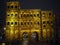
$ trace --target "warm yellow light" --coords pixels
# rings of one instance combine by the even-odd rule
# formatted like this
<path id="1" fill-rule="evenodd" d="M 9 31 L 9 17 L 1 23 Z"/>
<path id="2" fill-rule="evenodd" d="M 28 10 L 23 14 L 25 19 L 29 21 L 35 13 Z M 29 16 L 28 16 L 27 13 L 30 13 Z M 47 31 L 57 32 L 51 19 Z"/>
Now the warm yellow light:
<path id="1" fill-rule="evenodd" d="M 43 34 L 43 38 L 46 38 L 46 29 L 44 29 L 42 30 Z"/>
<path id="2" fill-rule="evenodd" d="M 5 45 L 5 43 L 2 43 L 2 45 Z"/>
<path id="3" fill-rule="evenodd" d="M 18 33 L 18 30 L 15 30 L 15 34 Z"/>
<path id="4" fill-rule="evenodd" d="M 10 36 L 9 36 L 11 41 L 12 40 L 15 38 L 13 38 L 14 36 L 14 31 L 12 30 L 10 30 Z"/>
<path id="5" fill-rule="evenodd" d="M 47 37 L 50 38 L 50 29 L 48 29 L 47 32 Z"/>
<path id="6" fill-rule="evenodd" d="M 10 25 L 13 26 L 15 25 Z"/>
<path id="7" fill-rule="evenodd" d="M 15 38 L 16 40 L 19 36 L 17 35 L 19 35 L 18 30 L 15 30 Z"/>
<path id="8" fill-rule="evenodd" d="M 38 11 L 34 12 L 34 14 L 40 14 L 40 12 L 36 12 Z"/>
<path id="9" fill-rule="evenodd" d="M 9 40 L 17 39 L 22 37 L 22 35 L 24 32 L 27 32 L 29 36 L 29 38 L 33 32 L 37 32 L 37 33 L 39 37 L 38 38 L 41 39 L 42 37 L 43 36 L 44 39 L 46 39 L 46 36 L 49 39 L 49 36 L 50 38 L 55 35 L 53 35 L 54 34 L 54 30 L 49 29 L 49 28 L 51 28 L 50 23 L 48 24 L 47 21 L 53 21 L 54 19 L 53 15 L 51 11 L 41 11 L 40 9 L 23 9 L 23 10 L 21 10 L 19 9 L 20 6 L 19 6 L 19 2 L 13 1 L 13 2 L 7 2 L 7 10 L 6 10 L 6 27 L 4 27 L 4 29 L 6 34 L 5 35 L 6 35 L 6 37 Z M 46 26 L 43 26 L 43 21 L 46 21 Z M 29 24 L 27 23 L 26 24 L 24 22 L 32 22 L 32 23 L 30 23 Z M 24 17 L 24 14 L 26 15 L 25 18 L 23 18 Z M 5 45 L 5 43 L 3 43 L 2 45 Z M 41 32 L 42 32 L 42 36 L 41 36 Z M 48 14 L 51 13 L 50 15 Z M 40 16 L 42 17 L 40 18 Z M 42 30 L 40 30 L 42 28 Z M 33 23 L 36 22 L 36 23 Z M 21 16 L 21 15 L 23 15 Z M 49 16 L 51 16 L 49 17 Z M 52 17 L 50 18 L 50 17 Z M 41 18 L 43 18 L 41 19 Z M 21 22 L 23 22 L 21 23 Z M 42 22 L 40 23 L 40 22 Z M 47 27 L 45 28 L 45 27 Z M 50 31 L 52 31 L 50 32 Z M 50 34 L 50 33 L 52 33 Z M 51 35 L 51 37 L 50 36 Z M 19 36 L 21 36 L 19 37 Z M 23 16 L 23 17 L 22 17 Z M 27 18 L 26 18 L 27 17 Z M 23 23 L 23 24 L 22 23 Z M 42 24 L 41 24 L 42 23 Z M 31 25 L 30 24 L 31 24 Z M 44 29 L 43 29 L 44 28 Z M 48 28 L 48 29 L 47 28 Z M 51 34 L 52 34 L 52 35 Z"/>
<path id="10" fill-rule="evenodd" d="M 45 17 L 44 13 L 43 15 L 42 13 L 42 17 Z"/>
<path id="11" fill-rule="evenodd" d="M 10 30 L 10 34 L 13 34 L 14 31 L 12 30 Z"/>

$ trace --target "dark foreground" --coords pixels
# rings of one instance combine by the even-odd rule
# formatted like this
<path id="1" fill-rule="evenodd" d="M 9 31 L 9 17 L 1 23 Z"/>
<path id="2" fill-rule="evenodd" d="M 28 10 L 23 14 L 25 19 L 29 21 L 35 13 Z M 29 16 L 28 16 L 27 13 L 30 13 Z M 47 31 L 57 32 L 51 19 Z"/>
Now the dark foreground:
<path id="1" fill-rule="evenodd" d="M 25 44 L 26 43 L 23 44 L 21 40 L 21 42 L 17 41 L 12 41 L 14 42 L 0 42 L 0 45 L 56 45 L 57 42 L 55 41 L 33 41 L 35 42 L 31 41 L 29 42 Z M 58 45 L 58 44 L 57 43 L 57 45 Z"/>

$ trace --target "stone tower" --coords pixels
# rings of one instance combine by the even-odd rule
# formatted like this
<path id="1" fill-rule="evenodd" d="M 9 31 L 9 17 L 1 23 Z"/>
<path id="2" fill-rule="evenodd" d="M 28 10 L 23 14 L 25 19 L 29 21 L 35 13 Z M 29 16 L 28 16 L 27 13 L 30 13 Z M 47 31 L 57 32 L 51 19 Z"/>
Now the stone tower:
<path id="1" fill-rule="evenodd" d="M 10 41 L 10 40 L 14 40 L 18 38 L 18 31 L 19 33 L 18 28 L 18 13 L 19 9 L 20 5 L 19 7 L 19 2 L 15 1 L 11 1 L 13 2 L 7 2 L 6 5 L 6 32 L 5 30 L 6 35 L 5 35 L 7 40 Z"/>

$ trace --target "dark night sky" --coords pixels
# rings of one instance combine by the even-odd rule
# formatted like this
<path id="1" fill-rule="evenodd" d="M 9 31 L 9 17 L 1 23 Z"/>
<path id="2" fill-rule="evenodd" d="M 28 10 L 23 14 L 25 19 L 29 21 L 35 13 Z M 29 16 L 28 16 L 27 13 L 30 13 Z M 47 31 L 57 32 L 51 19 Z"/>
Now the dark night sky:
<path id="1" fill-rule="evenodd" d="M 33 9 L 38 8 L 36 9 L 47 10 L 53 10 L 53 12 L 57 15 L 55 16 L 59 16 L 60 14 L 60 7 L 59 3 L 60 5 L 59 0 L 18 0 L 20 1 L 20 5 L 22 9 L 31 9 L 32 8 Z M 6 4 L 5 3 L 9 0 L 0 0 L 0 25 L 4 25 L 4 21 L 5 19 L 4 20 L 5 16 L 5 12 Z"/>

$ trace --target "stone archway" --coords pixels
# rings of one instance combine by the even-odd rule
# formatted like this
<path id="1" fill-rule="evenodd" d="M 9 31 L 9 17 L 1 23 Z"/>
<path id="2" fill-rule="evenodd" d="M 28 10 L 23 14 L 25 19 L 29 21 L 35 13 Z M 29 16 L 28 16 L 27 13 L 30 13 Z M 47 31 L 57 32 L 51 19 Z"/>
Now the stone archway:
<path id="1" fill-rule="evenodd" d="M 28 33 L 27 32 L 23 32 L 22 36 L 22 40 L 24 40 L 28 39 Z"/>
<path id="2" fill-rule="evenodd" d="M 37 32 L 35 30 L 31 35 L 31 40 L 34 41 L 38 41 L 39 37 Z"/>
<path id="3" fill-rule="evenodd" d="M 29 41 L 28 39 L 29 37 L 28 38 L 28 33 L 27 32 L 23 32 L 22 37 L 22 45 L 27 45 Z"/>

